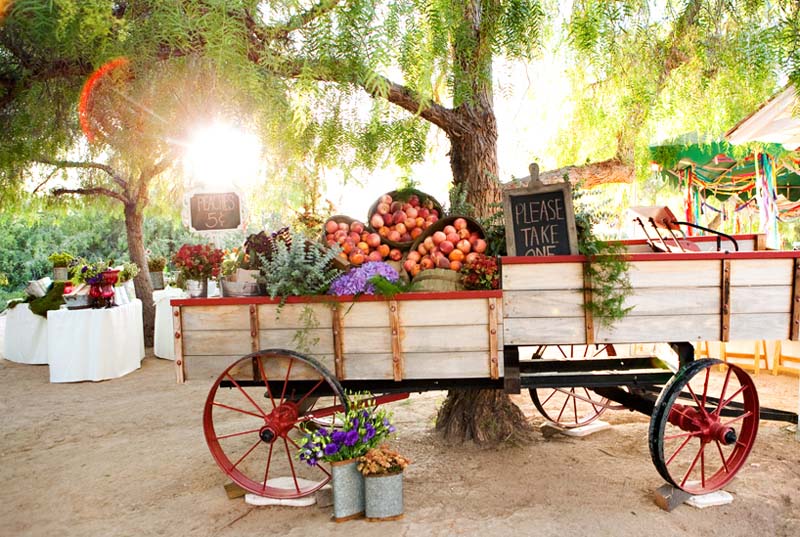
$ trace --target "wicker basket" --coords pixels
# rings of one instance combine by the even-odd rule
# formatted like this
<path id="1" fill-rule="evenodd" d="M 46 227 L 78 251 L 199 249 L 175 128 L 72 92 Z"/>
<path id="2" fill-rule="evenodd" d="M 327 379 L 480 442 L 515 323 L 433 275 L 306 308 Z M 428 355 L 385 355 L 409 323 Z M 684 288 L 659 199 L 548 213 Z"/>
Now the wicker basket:
<path id="1" fill-rule="evenodd" d="M 415 189 L 404 189 L 406 190 L 388 192 L 387 194 L 391 196 L 394 201 L 406 201 L 413 195 L 417 195 L 422 205 L 430 204 L 433 208 L 437 210 L 440 217 L 444 213 L 441 204 L 433 197 L 425 193 Z M 380 237 L 383 242 L 391 247 L 406 251 L 410 248 L 414 241 L 402 242 L 393 241 L 385 237 Z M 372 217 L 375 213 L 380 202 L 380 196 L 370 207 L 368 212 L 367 223 L 368 228 L 372 231 L 377 231 L 372 227 L 370 222 Z"/>
<path id="2" fill-rule="evenodd" d="M 441 292 L 465 290 L 461 282 L 461 273 L 447 269 L 434 268 L 419 272 L 413 279 L 414 287 L 414 291 Z"/>

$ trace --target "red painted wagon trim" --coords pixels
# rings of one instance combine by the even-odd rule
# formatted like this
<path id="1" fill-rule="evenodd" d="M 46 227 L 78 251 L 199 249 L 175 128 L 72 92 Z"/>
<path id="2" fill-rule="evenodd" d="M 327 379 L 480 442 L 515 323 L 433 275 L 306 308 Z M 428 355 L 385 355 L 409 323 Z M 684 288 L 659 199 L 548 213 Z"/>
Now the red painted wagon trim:
<path id="1" fill-rule="evenodd" d="M 749 252 L 707 252 L 685 253 L 634 253 L 625 255 L 629 262 L 650 261 L 671 261 L 694 260 L 716 260 L 729 259 L 733 260 L 746 259 L 778 259 L 782 258 L 789 259 L 800 258 L 800 251 L 753 251 Z M 582 263 L 586 261 L 586 256 L 571 256 L 527 257 L 502 257 L 501 261 L 503 265 L 556 263 Z"/>
<path id="2" fill-rule="evenodd" d="M 414 292 L 395 295 L 392 299 L 397 301 L 416 300 L 451 300 L 485 298 L 502 298 L 502 290 L 488 290 L 486 291 L 422 292 Z M 251 297 L 225 297 L 172 299 L 170 302 L 172 306 L 236 305 L 267 304 L 279 304 L 281 299 L 273 299 L 263 296 L 253 296 Z M 389 300 L 385 296 L 363 295 L 357 298 L 353 296 L 325 296 L 287 297 L 286 303 L 319 303 L 364 302 L 385 302 Z"/>

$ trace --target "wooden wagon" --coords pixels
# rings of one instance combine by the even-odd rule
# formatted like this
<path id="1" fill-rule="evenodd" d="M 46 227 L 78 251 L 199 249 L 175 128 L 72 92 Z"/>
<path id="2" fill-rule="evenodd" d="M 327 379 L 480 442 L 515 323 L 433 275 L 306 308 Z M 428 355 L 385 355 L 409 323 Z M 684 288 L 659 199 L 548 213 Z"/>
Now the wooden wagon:
<path id="1" fill-rule="evenodd" d="M 381 402 L 405 397 L 409 392 L 458 388 L 494 388 L 514 394 L 528 389 L 535 405 L 547 418 L 568 427 L 586 424 L 610 407 L 619 405 L 651 415 L 649 444 L 653 462 L 664 480 L 692 493 L 712 492 L 728 483 L 743 465 L 755 440 L 760 415 L 757 392 L 749 376 L 740 368 L 714 359 L 695 360 L 691 340 L 797 339 L 800 325 L 800 252 L 706 252 L 683 254 L 638 253 L 640 243 L 630 242 L 631 313 L 608 328 L 583 307 L 592 296 L 584 281 L 583 256 L 502 257 L 502 290 L 403 294 L 390 300 L 376 297 L 325 297 L 289 298 L 284 305 L 265 297 L 189 299 L 172 300 L 177 380 L 214 378 L 204 411 L 204 434 L 217 464 L 242 488 L 258 494 L 282 499 L 312 494 L 331 477 L 325 466 L 310 467 L 296 459 L 301 425 L 330 426 L 334 415 L 346 405 L 345 390 L 370 390 Z M 654 356 L 618 356 L 619 344 L 671 343 L 678 360 L 673 364 Z M 743 249 L 754 249 L 756 238 L 746 238 Z M 797 419 L 773 412 L 778 419 Z"/>

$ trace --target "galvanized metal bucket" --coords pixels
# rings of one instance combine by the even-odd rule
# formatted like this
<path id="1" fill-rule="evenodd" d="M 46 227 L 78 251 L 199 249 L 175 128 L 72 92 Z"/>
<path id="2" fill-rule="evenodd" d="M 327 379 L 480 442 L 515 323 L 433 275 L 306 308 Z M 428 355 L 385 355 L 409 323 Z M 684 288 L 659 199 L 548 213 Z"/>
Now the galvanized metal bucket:
<path id="1" fill-rule="evenodd" d="M 365 513 L 367 520 L 375 521 L 380 520 L 394 520 L 402 517 L 404 512 L 403 499 L 403 472 L 393 474 L 379 475 L 371 475 L 365 476 Z"/>
<path id="2" fill-rule="evenodd" d="M 339 522 L 363 516 L 365 507 L 364 478 L 357 468 L 358 461 L 354 459 L 331 463 L 334 510 L 334 520 Z"/>

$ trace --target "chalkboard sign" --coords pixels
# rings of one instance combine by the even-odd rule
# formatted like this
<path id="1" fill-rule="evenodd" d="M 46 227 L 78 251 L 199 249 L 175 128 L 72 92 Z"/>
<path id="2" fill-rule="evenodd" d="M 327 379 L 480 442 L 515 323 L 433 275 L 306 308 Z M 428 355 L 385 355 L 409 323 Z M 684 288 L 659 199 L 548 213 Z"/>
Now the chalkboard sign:
<path id="1" fill-rule="evenodd" d="M 506 243 L 509 256 L 538 256 L 571 255 L 577 254 L 577 238 L 570 186 L 568 182 L 546 185 L 539 181 L 537 164 L 530 164 L 530 182 L 527 188 L 508 190 L 504 192 L 504 213 L 506 228 Z"/>
<path id="2" fill-rule="evenodd" d="M 239 195 L 234 192 L 224 193 L 196 193 L 190 196 L 190 217 L 191 227 L 196 231 L 212 231 L 238 228 L 241 224 L 241 212 Z"/>

